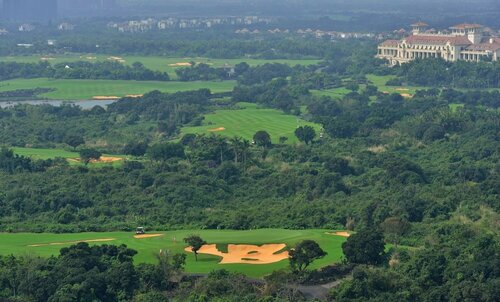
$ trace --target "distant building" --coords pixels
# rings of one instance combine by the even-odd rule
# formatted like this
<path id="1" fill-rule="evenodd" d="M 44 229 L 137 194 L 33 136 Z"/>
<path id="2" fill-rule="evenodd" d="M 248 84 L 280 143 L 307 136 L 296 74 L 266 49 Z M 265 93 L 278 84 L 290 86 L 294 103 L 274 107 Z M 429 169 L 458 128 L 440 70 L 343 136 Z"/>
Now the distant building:
<path id="1" fill-rule="evenodd" d="M 31 21 L 46 22 L 54 20 L 57 18 L 58 6 L 57 0 L 3 0 L 3 14 L 5 19 L 11 21 Z"/>
<path id="2" fill-rule="evenodd" d="M 30 32 L 34 30 L 35 28 L 36 27 L 31 24 L 28 23 L 22 24 L 18 27 L 18 29 L 21 33 L 22 32 Z"/>
<path id="3" fill-rule="evenodd" d="M 427 30 L 428 25 L 423 22 L 412 24 L 412 31 L 410 35 L 399 40 L 386 40 L 378 46 L 378 52 L 377 57 L 383 59 L 388 60 L 391 65 L 398 65 L 409 62 L 418 58 L 441 58 L 445 60 L 454 62 L 459 60 L 472 61 L 498 61 L 500 57 L 500 38 L 492 36 L 485 36 L 482 25 L 476 24 L 460 24 L 449 28 L 452 32 L 437 32 L 434 30 Z"/>
<path id="4" fill-rule="evenodd" d="M 74 30 L 75 26 L 72 24 L 65 22 L 58 24 L 58 30 L 63 31 L 70 31 Z"/>

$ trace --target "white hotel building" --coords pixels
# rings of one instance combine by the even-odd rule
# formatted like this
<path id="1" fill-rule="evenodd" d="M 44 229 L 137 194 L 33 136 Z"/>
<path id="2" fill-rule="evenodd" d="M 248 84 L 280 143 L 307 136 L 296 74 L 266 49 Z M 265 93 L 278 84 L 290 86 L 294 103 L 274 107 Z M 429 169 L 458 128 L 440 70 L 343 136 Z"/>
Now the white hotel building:
<path id="1" fill-rule="evenodd" d="M 440 57 L 447 61 L 455 61 L 459 60 L 472 61 L 498 61 L 500 57 L 500 38 L 496 37 L 486 37 L 483 33 L 483 26 L 476 24 L 461 24 L 451 27 L 451 33 L 438 33 L 425 29 L 429 26 L 424 23 L 420 22 L 412 25 L 412 34 L 400 40 L 386 40 L 378 46 L 378 52 L 377 57 L 388 61 L 390 65 L 399 65 L 413 60 L 417 58 L 423 58 Z"/>

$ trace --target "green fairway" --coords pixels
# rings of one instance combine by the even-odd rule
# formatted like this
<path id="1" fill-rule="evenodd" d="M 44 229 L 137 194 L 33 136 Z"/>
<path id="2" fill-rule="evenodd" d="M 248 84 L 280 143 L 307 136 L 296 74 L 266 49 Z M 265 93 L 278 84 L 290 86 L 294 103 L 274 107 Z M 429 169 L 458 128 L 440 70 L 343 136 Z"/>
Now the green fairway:
<path id="1" fill-rule="evenodd" d="M 287 143 L 294 143 L 298 141 L 294 133 L 295 129 L 299 126 L 308 125 L 314 127 L 318 135 L 321 129 L 320 125 L 308 122 L 292 115 L 288 115 L 279 110 L 259 108 L 256 104 L 250 103 L 238 103 L 241 109 L 229 110 L 218 110 L 214 113 L 205 115 L 205 119 L 202 126 L 194 127 L 186 127 L 182 128 L 182 134 L 194 133 L 197 134 L 208 134 L 213 133 L 223 135 L 229 137 L 241 137 L 245 139 L 252 140 L 253 136 L 257 131 L 262 130 L 267 131 L 270 135 L 273 143 L 278 143 L 281 136 L 288 137 Z"/>
<path id="2" fill-rule="evenodd" d="M 0 81 L 0 92 L 5 91 L 11 91 L 21 89 L 44 88 L 52 88 L 57 90 L 40 95 L 40 97 L 57 100 L 86 100 L 91 99 L 96 96 L 114 96 L 121 97 L 134 94 L 143 94 L 155 90 L 171 93 L 181 91 L 195 90 L 204 88 L 208 88 L 213 92 L 222 92 L 231 91 L 236 83 L 235 81 L 213 82 L 171 82 L 149 81 L 102 80 L 79 80 L 57 79 L 38 78 L 34 79 L 18 79 L 6 81 Z"/>
<path id="3" fill-rule="evenodd" d="M 191 62 L 208 64 L 214 67 L 221 67 L 226 64 L 235 65 L 242 62 L 246 62 L 251 66 L 256 66 L 268 63 L 278 63 L 287 64 L 291 66 L 298 65 L 308 65 L 317 64 L 321 60 L 307 59 L 301 60 L 279 59 L 266 60 L 262 59 L 239 58 L 237 59 L 216 59 L 197 57 L 178 57 L 176 58 L 156 56 L 130 56 L 81 54 L 68 54 L 66 55 L 49 55 L 27 56 L 14 56 L 0 57 L 0 62 L 25 62 L 32 63 L 46 61 L 52 64 L 80 61 L 90 61 L 88 62 L 102 61 L 120 58 L 124 64 L 131 65 L 135 62 L 141 62 L 146 68 L 157 71 L 167 72 L 172 78 L 176 78 L 175 69 L 182 67 L 175 64 L 182 63 L 187 63 Z"/>
<path id="4" fill-rule="evenodd" d="M 61 149 L 54 149 L 32 148 L 25 148 L 15 147 L 11 149 L 15 152 L 14 153 L 22 156 L 29 157 L 36 160 L 42 160 L 53 159 L 59 157 L 67 159 L 70 165 L 85 165 L 78 161 L 79 157 L 79 152 L 73 152 Z M 120 160 L 115 160 L 117 161 L 106 163 L 107 162 L 91 163 L 91 165 L 96 166 L 111 165 L 115 166 L 119 165 L 124 161 Z M 103 154 L 102 157 L 105 158 L 111 158 L 109 157 L 126 159 L 126 156 L 121 155 L 117 155 Z"/>
<path id="5" fill-rule="evenodd" d="M 133 239 L 133 233 L 118 232 L 98 233 L 58 234 L 47 234 L 19 233 L 21 234 L 0 233 L 0 254 L 6 255 L 10 254 L 21 255 L 29 254 L 46 257 L 57 254 L 62 247 L 68 246 L 77 241 L 103 239 L 114 239 L 110 241 L 97 242 L 88 244 L 125 244 L 138 252 L 134 259 L 136 263 L 156 263 L 155 255 L 162 249 L 177 253 L 183 252 L 186 245 L 182 239 L 191 234 L 197 234 L 210 244 L 252 244 L 259 245 L 273 243 L 284 243 L 291 247 L 298 242 L 305 239 L 315 240 L 328 253 L 326 257 L 313 263 L 312 268 L 316 268 L 341 261 L 342 254 L 341 245 L 347 238 L 326 234 L 326 230 L 294 230 L 272 229 L 262 229 L 247 231 L 208 230 L 159 232 L 164 236 L 144 239 Z M 271 264 L 219 264 L 220 257 L 201 254 L 198 255 L 199 261 L 195 263 L 194 254 L 188 253 L 186 271 L 194 273 L 207 273 L 215 269 L 225 269 L 244 273 L 252 277 L 261 277 L 275 270 L 287 267 L 289 262 L 285 260 Z M 66 243 L 61 245 L 44 245 L 50 243 Z M 28 246 L 42 244 L 43 246 Z"/>

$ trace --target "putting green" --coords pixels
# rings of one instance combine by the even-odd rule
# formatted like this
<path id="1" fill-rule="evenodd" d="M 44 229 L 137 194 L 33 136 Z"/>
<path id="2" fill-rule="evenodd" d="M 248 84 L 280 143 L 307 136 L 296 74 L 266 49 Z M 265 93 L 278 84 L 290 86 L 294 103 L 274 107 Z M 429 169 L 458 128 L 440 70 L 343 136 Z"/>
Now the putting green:
<path id="1" fill-rule="evenodd" d="M 187 254 L 187 260 L 186 271 L 193 273 L 207 273 L 215 269 L 226 269 L 232 271 L 241 272 L 252 277 L 261 277 L 274 271 L 288 266 L 287 260 L 269 264 L 219 264 L 221 257 L 203 254 L 198 255 L 198 262 L 196 262 L 193 254 L 184 251 L 187 245 L 182 240 L 190 234 L 197 234 L 210 244 L 224 245 L 231 244 L 250 244 L 254 245 L 275 244 L 286 244 L 289 248 L 301 240 L 308 239 L 315 240 L 328 254 L 325 258 L 315 261 L 311 267 L 317 268 L 341 261 L 342 254 L 341 245 L 347 238 L 329 235 L 326 230 L 295 230 L 273 229 L 262 229 L 260 230 L 241 231 L 219 230 L 189 230 L 162 232 L 149 232 L 164 235 L 149 238 L 135 239 L 133 233 L 119 232 L 66 234 L 26 233 L 13 234 L 9 233 L 0 233 L 0 255 L 24 255 L 28 254 L 46 257 L 58 254 L 60 249 L 80 241 L 86 241 L 90 244 L 125 244 L 138 252 L 134 259 L 136 263 L 155 263 L 155 255 L 161 250 Z"/>

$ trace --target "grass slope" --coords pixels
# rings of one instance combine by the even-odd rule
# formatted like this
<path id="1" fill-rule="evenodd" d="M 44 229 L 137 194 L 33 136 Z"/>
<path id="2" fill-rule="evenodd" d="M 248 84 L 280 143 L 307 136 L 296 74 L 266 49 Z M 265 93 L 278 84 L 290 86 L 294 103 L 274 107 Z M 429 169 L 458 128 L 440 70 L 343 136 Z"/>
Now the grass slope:
<path id="1" fill-rule="evenodd" d="M 11 254 L 18 255 L 32 254 L 46 257 L 57 254 L 61 248 L 71 244 L 34 247 L 28 245 L 58 242 L 71 242 L 81 240 L 86 240 L 106 238 L 116 238 L 114 241 L 90 244 L 125 244 L 129 247 L 138 251 L 134 259 L 136 263 L 155 263 L 155 256 L 161 249 L 170 251 L 174 253 L 181 253 L 186 246 L 182 239 L 191 234 L 198 234 L 210 244 L 254 244 L 259 245 L 271 243 L 285 243 L 290 247 L 302 240 L 307 239 L 315 240 L 328 253 L 326 257 L 313 263 L 311 267 L 316 268 L 341 261 L 342 254 L 341 245 L 346 239 L 338 236 L 328 235 L 325 230 L 294 230 L 272 229 L 264 229 L 260 230 L 242 231 L 214 230 L 178 231 L 162 232 L 165 236 L 145 239 L 134 239 L 132 233 L 119 232 L 99 233 L 55 234 L 44 233 L 40 234 L 24 233 L 16 234 L 0 233 L 0 254 L 5 255 Z M 199 261 L 195 262 L 194 255 L 188 252 L 186 271 L 194 273 L 207 273 L 215 269 L 225 269 L 244 273 L 252 277 L 261 277 L 275 270 L 287 267 L 289 262 L 285 260 L 277 263 L 263 265 L 241 264 L 218 264 L 220 257 L 199 254 Z M 176 237 L 176 242 L 172 239 Z"/>
<path id="2" fill-rule="evenodd" d="M 203 88 L 207 88 L 214 92 L 222 92 L 231 91 L 236 83 L 235 81 L 213 82 L 171 82 L 149 81 L 104 80 L 79 80 L 57 79 L 38 78 L 34 79 L 17 79 L 0 82 L 0 92 L 22 89 L 43 88 L 53 88 L 57 90 L 40 95 L 40 97 L 57 100 L 86 100 L 91 99 L 95 96 L 115 96 L 122 97 L 131 94 L 143 94 L 155 90 L 171 93 L 181 91 L 195 90 Z"/>
<path id="3" fill-rule="evenodd" d="M 252 140 L 253 136 L 257 131 L 262 130 L 267 131 L 270 135 L 273 143 L 278 143 L 281 136 L 289 137 L 287 143 L 294 143 L 298 141 L 294 133 L 295 129 L 299 126 L 309 125 L 315 128 L 318 135 L 321 128 L 321 126 L 298 118 L 292 115 L 288 115 L 279 110 L 259 108 L 256 104 L 250 103 L 238 103 L 241 109 L 229 110 L 218 110 L 214 113 L 205 115 L 205 119 L 202 126 L 194 127 L 186 127 L 182 128 L 182 134 L 194 133 L 195 134 L 208 134 L 213 133 L 230 137 L 241 137 L 245 139 Z M 226 129 L 223 131 L 211 132 L 210 130 L 222 127 Z"/>
<path id="4" fill-rule="evenodd" d="M 268 63 L 277 63 L 288 64 L 292 66 L 297 65 L 310 65 L 317 64 L 320 60 L 307 59 L 305 60 L 298 60 L 276 59 L 271 60 L 243 58 L 233 59 L 217 59 L 198 57 L 172 57 L 174 58 L 155 56 L 116 56 L 125 60 L 124 64 L 131 65 L 135 62 L 140 62 L 149 69 L 158 71 L 167 72 L 172 78 L 176 78 L 175 70 L 180 67 L 172 66 L 173 64 L 191 62 L 208 64 L 214 67 L 221 67 L 226 64 L 235 65 L 242 62 L 246 62 L 251 66 L 256 66 Z M 91 62 L 108 60 L 111 56 L 110 55 L 74 54 L 68 55 L 57 55 L 35 56 L 14 56 L 0 57 L 0 62 L 23 62 L 32 63 L 41 62 L 43 58 L 52 64 L 80 61 L 87 61 Z"/>

